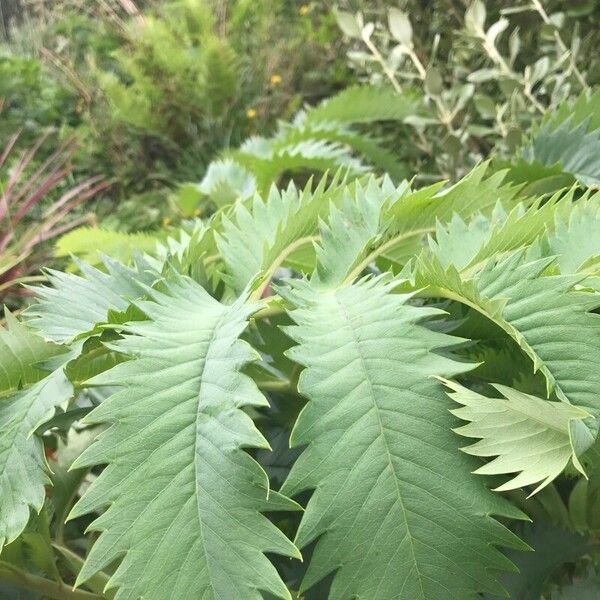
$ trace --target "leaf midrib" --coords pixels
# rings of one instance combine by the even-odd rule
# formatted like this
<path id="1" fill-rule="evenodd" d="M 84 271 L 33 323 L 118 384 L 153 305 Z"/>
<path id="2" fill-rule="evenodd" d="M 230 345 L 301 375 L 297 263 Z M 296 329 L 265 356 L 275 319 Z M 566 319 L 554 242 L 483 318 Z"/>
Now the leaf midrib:
<path id="1" fill-rule="evenodd" d="M 349 331 L 356 350 L 364 376 L 362 381 L 366 382 L 369 388 L 369 394 L 376 414 L 380 432 L 380 436 L 383 440 L 388 464 L 391 471 L 394 475 L 393 479 L 397 494 L 398 501 L 401 508 L 406 526 L 407 535 L 409 540 L 413 563 L 420 587 L 422 598 L 426 598 L 421 574 L 419 570 L 414 546 L 413 537 L 411 533 L 406 509 L 404 505 L 397 477 L 395 475 L 395 469 L 392 461 L 392 457 L 382 420 L 380 414 L 380 409 L 377 403 L 369 371 L 357 337 L 352 326 L 352 319 L 338 299 L 337 294 L 334 294 L 335 301 L 341 315 L 344 320 Z"/>

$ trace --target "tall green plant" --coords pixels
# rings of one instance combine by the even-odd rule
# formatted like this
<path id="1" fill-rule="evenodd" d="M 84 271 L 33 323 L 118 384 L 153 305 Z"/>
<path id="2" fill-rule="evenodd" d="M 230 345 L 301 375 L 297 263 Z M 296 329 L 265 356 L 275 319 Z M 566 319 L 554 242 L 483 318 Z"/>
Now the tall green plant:
<path id="1" fill-rule="evenodd" d="M 0 577 L 30 590 L 56 590 L 63 580 L 77 584 L 77 592 L 65 586 L 58 598 L 280 598 L 467 599 L 519 589 L 507 574 L 528 548 L 521 536 L 537 549 L 545 567 L 523 568 L 521 584 L 547 595 L 580 583 L 578 575 L 595 551 L 594 509 L 600 378 L 600 336 L 597 255 L 600 195 L 586 192 L 577 201 L 573 191 L 535 199 L 482 165 L 453 187 L 416 189 L 372 176 L 349 180 L 339 176 L 302 189 L 293 186 L 233 203 L 179 242 L 170 241 L 158 257 L 140 258 L 130 267 L 108 260 L 101 270 L 80 263 L 81 275 L 54 272 L 21 322 L 11 319 L 1 338 L 5 346 L 0 455 Z M 78 476 L 64 482 L 64 432 L 70 437 L 92 432 L 70 468 Z M 543 531 L 554 522 L 556 552 L 546 558 Z M 32 561 L 43 552 L 49 553 L 54 569 Z M 591 234 L 583 245 L 579 224 L 583 218 Z M 517 521 L 530 517 L 536 529 L 524 531 Z M 35 552 L 12 553 L 17 544 L 28 544 Z"/>

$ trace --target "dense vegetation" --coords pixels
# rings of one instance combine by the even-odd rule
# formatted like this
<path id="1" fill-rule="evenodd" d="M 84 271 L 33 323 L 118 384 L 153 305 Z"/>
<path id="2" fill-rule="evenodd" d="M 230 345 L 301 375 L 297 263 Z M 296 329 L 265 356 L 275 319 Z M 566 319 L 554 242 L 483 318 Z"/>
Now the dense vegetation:
<path id="1" fill-rule="evenodd" d="M 471 599 L 582 600 L 600 598 L 600 191 L 600 101 L 596 2 L 538 2 L 510 8 L 499 2 L 437 0 L 434 13 L 427 2 L 283 3 L 172 0 L 71 2 L 6 2 L 1 68 L 3 150 L 0 155 L 0 298 L 4 305 L 0 330 L 0 599 L 121 600 L 295 598 L 309 600 Z"/>

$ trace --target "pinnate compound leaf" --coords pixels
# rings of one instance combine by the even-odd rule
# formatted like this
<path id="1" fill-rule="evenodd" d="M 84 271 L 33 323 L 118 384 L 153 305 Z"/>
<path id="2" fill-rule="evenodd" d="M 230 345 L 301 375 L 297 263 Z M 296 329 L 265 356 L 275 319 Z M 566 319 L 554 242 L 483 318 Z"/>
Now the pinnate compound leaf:
<path id="1" fill-rule="evenodd" d="M 562 274 L 571 274 L 577 272 L 588 260 L 600 257 L 600 193 L 596 193 L 588 199 L 581 199 L 577 201 L 567 218 L 557 220 L 554 232 L 548 236 L 548 243 L 551 253 L 555 255 Z"/>
<path id="2" fill-rule="evenodd" d="M 258 275 L 278 264 L 287 253 L 291 244 L 299 240 L 304 240 L 307 245 L 311 246 L 310 238 L 316 234 L 320 218 L 328 214 L 330 202 L 338 201 L 343 197 L 339 177 L 328 185 L 324 177 L 312 191 L 310 184 L 300 191 L 292 184 L 282 192 L 273 187 L 265 201 L 257 194 L 248 208 L 243 204 L 236 205 L 230 218 L 223 217 L 223 234 L 217 237 L 218 246 L 226 266 L 226 277 L 233 289 L 240 292 Z"/>
<path id="3" fill-rule="evenodd" d="M 260 511 L 297 509 L 297 504 L 270 490 L 266 474 L 245 451 L 244 447 L 269 447 L 242 408 L 249 406 L 265 406 L 267 401 L 250 378 L 240 370 L 259 356 L 248 344 L 238 339 L 255 309 L 239 300 L 230 306 L 221 304 L 191 279 L 180 278 L 163 293 L 153 292 L 151 300 L 138 302 L 150 320 L 125 325 L 126 337 L 111 346 L 133 358 L 91 380 L 91 384 L 123 386 L 91 413 L 85 421 L 111 425 L 75 463 L 74 468 L 109 463 L 72 511 L 72 517 L 109 507 L 90 527 L 101 532 L 79 577 L 81 583 L 118 558 L 124 558 L 110 580 L 110 587 L 118 587 L 115 600 L 163 600 L 167 598 L 227 598 L 262 599 L 261 589 L 283 599 L 291 596 L 264 553 L 270 552 L 299 557 L 297 549 Z"/>
<path id="4" fill-rule="evenodd" d="M 520 546 L 520 541 L 494 519 L 491 514 L 519 517 L 520 513 L 470 474 L 476 464 L 471 457 L 459 452 L 452 426 L 456 425 L 440 383 L 432 376 L 457 374 L 471 368 L 442 355 L 442 350 L 457 343 L 455 338 L 428 330 L 418 322 L 440 312 L 436 309 L 408 305 L 406 295 L 391 293 L 393 284 L 377 278 L 334 290 L 323 290 L 306 282 L 294 282 L 288 299 L 297 307 L 290 313 L 296 324 L 287 331 L 300 344 L 289 351 L 292 357 L 306 367 L 299 379 L 299 391 L 310 400 L 300 415 L 291 437 L 292 446 L 308 445 L 294 466 L 281 491 L 289 496 L 314 489 L 296 536 L 300 548 L 317 543 L 300 591 L 307 589 L 334 572 L 330 600 L 409 598 L 419 600 L 442 598 L 461 600 L 476 599 L 479 591 L 503 592 L 492 572 L 512 566 L 494 545 Z"/>
<path id="5" fill-rule="evenodd" d="M 580 421 L 591 416 L 585 411 L 564 402 L 550 402 L 502 385 L 494 385 L 501 397 L 490 398 L 451 381 L 444 381 L 445 385 L 451 390 L 448 395 L 463 407 L 451 411 L 456 417 L 470 422 L 453 430 L 466 438 L 480 438 L 476 443 L 461 449 L 467 453 L 475 456 L 495 458 L 477 469 L 475 473 L 489 475 L 501 475 L 517 473 L 513 478 L 496 488 L 496 491 L 505 491 L 540 483 L 532 494 L 537 492 L 557 477 L 571 461 L 578 470 L 583 472 L 576 450 L 577 437 L 572 438 L 572 421 Z"/>
<path id="6" fill-rule="evenodd" d="M 309 124 L 316 124 L 324 122 L 334 122 L 343 124 L 364 123 L 387 120 L 402 121 L 408 117 L 425 112 L 419 93 L 409 90 L 400 95 L 390 87 L 360 86 L 347 88 L 335 96 L 323 102 L 316 107 L 302 114 L 302 122 Z"/>
<path id="7" fill-rule="evenodd" d="M 328 221 L 320 224 L 320 241 L 317 247 L 317 268 L 312 280 L 316 284 L 329 287 L 337 287 L 361 261 L 369 248 L 377 239 L 380 228 L 380 217 L 385 206 L 400 193 L 400 188 L 381 186 L 372 177 L 363 185 L 358 180 L 355 184 L 354 194 L 345 195 L 340 209 L 335 204 L 331 205 Z"/>
<path id="8" fill-rule="evenodd" d="M 547 382 L 547 393 L 555 392 L 559 399 L 586 410 L 596 418 L 600 416 L 600 404 L 597 391 L 600 380 L 600 316 L 591 311 L 600 305 L 600 295 L 573 289 L 582 277 L 569 275 L 546 275 L 545 270 L 554 263 L 554 257 L 531 260 L 526 250 L 516 250 L 500 260 L 489 259 L 476 276 L 463 276 L 453 266 L 445 270 L 435 258 L 421 256 L 416 265 L 415 284 L 419 287 L 430 285 L 438 288 L 440 294 L 466 304 L 490 319 L 515 341 L 532 362 L 533 370 L 542 372 Z M 591 434 L 587 442 L 588 448 L 594 440 Z M 597 425 L 590 424 L 592 431 L 597 430 Z"/>

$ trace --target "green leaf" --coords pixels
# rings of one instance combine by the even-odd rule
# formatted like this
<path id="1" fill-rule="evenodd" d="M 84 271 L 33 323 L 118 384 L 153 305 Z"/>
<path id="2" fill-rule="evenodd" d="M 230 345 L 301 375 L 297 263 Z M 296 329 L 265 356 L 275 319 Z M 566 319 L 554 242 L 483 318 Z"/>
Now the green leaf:
<path id="1" fill-rule="evenodd" d="M 589 97 L 584 91 L 575 103 L 568 101 L 563 102 L 557 111 L 548 115 L 533 137 L 532 141 L 523 148 L 523 157 L 530 162 L 537 162 L 549 167 L 558 166 L 564 173 L 572 175 L 585 187 L 600 184 L 600 91 Z"/>
<path id="2" fill-rule="evenodd" d="M 389 207 L 386 217 L 389 221 L 388 235 L 406 234 L 415 231 L 434 232 L 437 222 L 448 223 L 455 214 L 464 219 L 479 213 L 486 215 L 491 213 L 495 206 L 499 203 L 507 209 L 510 209 L 519 190 L 518 187 L 505 183 L 505 172 L 498 172 L 486 178 L 488 163 L 483 163 L 477 167 L 463 179 L 448 189 L 440 191 L 443 183 L 436 184 L 402 196 Z"/>
<path id="3" fill-rule="evenodd" d="M 299 191 L 292 185 L 280 193 L 274 186 L 265 202 L 257 195 L 249 208 L 240 203 L 235 206 L 231 218 L 223 216 L 223 234 L 217 236 L 217 243 L 227 269 L 228 282 L 239 293 L 258 275 L 266 271 L 272 275 L 273 269 L 281 265 L 290 252 L 290 247 L 295 241 L 310 246 L 317 231 L 319 217 L 328 213 L 329 202 L 336 195 L 340 196 L 341 187 L 338 178 L 328 186 L 324 177 L 313 191 L 308 184 L 303 191 Z"/>
<path id="4" fill-rule="evenodd" d="M 421 98 L 415 91 L 409 90 L 399 94 L 390 86 L 356 86 L 347 88 L 308 111 L 302 117 L 302 123 L 309 125 L 327 122 L 344 124 L 361 123 L 369 123 L 379 121 L 402 121 L 410 116 L 424 113 Z"/>
<path id="5" fill-rule="evenodd" d="M 478 591 L 502 592 L 491 571 L 512 567 L 494 545 L 519 546 L 519 540 L 490 516 L 497 515 L 517 517 L 521 514 L 470 474 L 475 465 L 472 458 L 458 451 L 451 416 L 440 385 L 432 376 L 457 374 L 471 368 L 446 357 L 443 350 L 456 344 L 456 339 L 429 330 L 418 323 L 440 312 L 433 308 L 410 306 L 407 295 L 392 294 L 393 283 L 377 278 L 336 290 L 319 291 L 305 282 L 295 282 L 289 299 L 297 308 L 290 314 L 298 325 L 287 330 L 300 345 L 290 350 L 290 356 L 306 367 L 299 379 L 299 391 L 309 399 L 292 432 L 291 446 L 307 445 L 283 486 L 282 493 L 295 495 L 305 490 L 313 490 L 297 534 L 296 543 L 302 548 L 316 541 L 316 546 L 300 591 L 306 590 L 335 571 L 329 599 L 336 600 L 358 597 L 374 600 L 401 597 L 422 600 L 436 598 L 475 599 Z"/>
<path id="6" fill-rule="evenodd" d="M 306 138 L 288 143 L 285 137 L 278 139 L 250 138 L 237 150 L 230 153 L 231 157 L 243 167 L 254 175 L 258 191 L 263 194 L 268 192 L 272 184 L 277 183 L 284 173 L 301 172 L 306 171 L 324 173 L 328 171 L 346 170 L 349 175 L 358 176 L 368 171 L 367 167 L 358 159 L 353 156 L 351 148 L 343 144 L 319 136 L 315 138 L 310 135 Z"/>
<path id="7" fill-rule="evenodd" d="M 536 136 L 526 156 L 548 166 L 559 164 L 564 172 L 572 174 L 585 186 L 596 185 L 600 183 L 600 129 L 587 132 L 588 121 L 574 127 L 570 119 L 555 127 L 548 125 L 542 127 Z"/>
<path id="8" fill-rule="evenodd" d="M 481 457 L 497 457 L 477 469 L 474 473 L 489 475 L 518 474 L 494 490 L 505 491 L 540 483 L 531 495 L 535 494 L 561 474 L 570 462 L 582 473 L 583 469 L 576 455 L 582 450 L 574 447 L 578 438 L 572 438 L 573 422 L 591 417 L 586 411 L 565 403 L 547 401 L 502 385 L 493 385 L 502 397 L 490 398 L 451 381 L 443 381 L 451 391 L 447 394 L 463 407 L 450 411 L 456 416 L 470 423 L 453 429 L 456 433 L 469 438 L 480 438 L 478 442 L 461 449 L 466 453 Z"/>
<path id="9" fill-rule="evenodd" d="M 240 337 L 256 307 L 245 305 L 241 299 L 230 305 L 220 304 L 192 280 L 181 278 L 167 286 L 166 293 L 152 292 L 151 299 L 138 304 L 151 320 L 131 323 L 124 328 L 128 335 L 112 347 L 134 358 L 93 379 L 91 384 L 120 386 L 124 388 L 106 400 L 86 418 L 87 422 L 112 424 L 74 464 L 74 468 L 109 463 L 72 511 L 71 518 L 109 506 L 90 528 L 101 532 L 77 580 L 81 583 L 118 558 L 124 556 L 109 585 L 118 587 L 116 600 L 162 600 L 167 597 L 262 598 L 261 589 L 283 599 L 291 596 L 263 552 L 272 552 L 299 557 L 298 551 L 285 536 L 258 511 L 293 510 L 297 505 L 271 490 L 265 473 L 243 449 L 269 446 L 242 409 L 268 405 L 252 380 L 241 372 L 242 368 L 258 356 Z"/>
<path id="10" fill-rule="evenodd" d="M 137 233 L 127 233 L 97 228 L 81 227 L 68 232 L 59 239 L 56 246 L 56 254 L 60 257 L 73 255 L 95 266 L 103 264 L 103 256 L 109 256 L 115 260 L 126 264 L 131 262 L 136 254 L 155 253 L 157 244 L 161 237 L 155 234 Z"/>
<path id="11" fill-rule="evenodd" d="M 69 342 L 81 335 L 90 332 L 96 324 L 106 321 L 109 310 L 124 311 L 132 301 L 145 294 L 145 286 L 151 285 L 157 278 L 157 274 L 153 272 L 142 263 L 133 268 L 127 267 L 105 257 L 106 273 L 84 263 L 79 263 L 83 276 L 51 270 L 47 270 L 52 287 L 42 286 L 34 288 L 39 300 L 27 310 L 28 324 L 39 330 L 46 339 L 61 343 Z"/>
<path id="12" fill-rule="evenodd" d="M 0 328 L 0 354 L 2 361 L 0 368 L 0 395 L 38 381 L 47 374 L 38 364 L 66 350 L 58 345 L 46 341 L 17 320 L 10 312 L 6 309 L 6 328 Z"/>
<path id="13" fill-rule="evenodd" d="M 600 256 L 600 194 L 596 193 L 588 199 L 580 199 L 570 213 L 568 220 L 557 219 L 555 231 L 548 236 L 548 243 L 550 252 L 557 256 L 557 263 L 560 267 L 561 273 L 568 274 L 576 273 L 583 264 L 590 259 Z"/>
<path id="14" fill-rule="evenodd" d="M 28 388 L 0 400 L 0 430 L 2 434 L 0 441 L 0 551 L 4 545 L 16 539 L 26 526 L 30 515 L 30 507 L 39 512 L 42 508 L 45 497 L 45 485 L 50 483 L 47 465 L 44 457 L 42 440 L 33 432 L 43 423 L 52 418 L 58 405 L 64 407 L 73 395 L 73 387 L 67 379 L 61 366 L 45 378 Z"/>
<path id="15" fill-rule="evenodd" d="M 213 161 L 209 166 L 201 182 L 198 186 L 198 191 L 205 195 L 209 196 L 218 206 L 224 206 L 232 203 L 239 198 L 244 199 L 250 198 L 256 190 L 256 178 L 246 169 L 231 159 Z"/>
<path id="16" fill-rule="evenodd" d="M 369 247 L 374 243 L 380 228 L 380 217 L 383 207 L 402 192 L 393 188 L 387 191 L 370 178 L 364 187 L 357 181 L 355 186 L 354 196 L 346 195 L 341 210 L 332 204 L 328 222 L 321 224 L 320 244 L 317 249 L 318 266 L 312 281 L 317 285 L 332 287 L 338 286 L 360 262 Z"/>
<path id="17" fill-rule="evenodd" d="M 541 372 L 547 380 L 548 394 L 554 391 L 559 399 L 584 409 L 596 417 L 600 417 L 600 404 L 596 390 L 600 382 L 600 316 L 591 312 L 600 305 L 600 295 L 574 290 L 580 278 L 566 275 L 547 276 L 544 272 L 553 262 L 553 258 L 530 260 L 524 249 L 511 252 L 502 260 L 489 259 L 479 272 L 461 276 L 452 266 L 444 270 L 436 259 L 421 257 L 416 265 L 416 287 L 434 285 L 433 293 L 464 303 L 494 322 L 515 341 L 532 362 L 532 370 Z"/>

